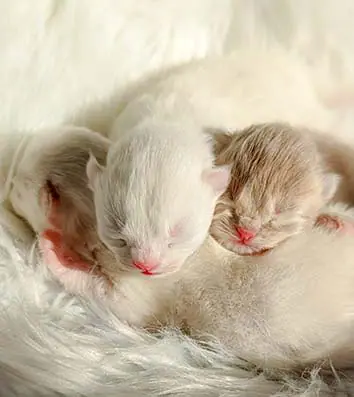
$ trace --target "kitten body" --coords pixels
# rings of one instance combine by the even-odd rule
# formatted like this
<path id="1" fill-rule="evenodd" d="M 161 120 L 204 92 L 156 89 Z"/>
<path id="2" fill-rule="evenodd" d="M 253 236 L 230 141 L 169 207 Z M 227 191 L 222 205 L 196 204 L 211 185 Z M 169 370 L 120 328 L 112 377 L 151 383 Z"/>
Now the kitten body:
<path id="1" fill-rule="evenodd" d="M 126 257 L 126 251 L 130 252 L 130 262 L 142 268 L 145 273 L 162 274 L 176 269 L 202 243 L 211 221 L 211 208 L 225 188 L 224 183 L 227 179 L 227 174 L 222 172 L 205 179 L 201 177 L 201 173 L 211 168 L 213 160 L 204 140 L 203 127 L 219 127 L 232 130 L 243 128 L 253 123 L 281 121 L 303 124 L 320 128 L 333 123 L 333 112 L 327 109 L 320 99 L 306 67 L 298 61 L 275 51 L 267 53 L 254 53 L 250 51 L 231 57 L 192 62 L 165 72 L 142 83 L 130 91 L 122 101 L 121 111 L 113 126 L 110 137 L 115 143 L 109 153 L 107 167 L 101 167 L 92 159 L 88 168 L 88 175 L 95 193 L 95 202 L 100 236 L 117 254 Z M 205 183 L 206 179 L 214 185 L 213 194 Z"/>
<path id="2" fill-rule="evenodd" d="M 296 57 L 274 49 L 263 51 L 250 49 L 237 52 L 232 56 L 212 58 L 194 61 L 162 71 L 139 82 L 128 90 L 121 100 L 118 116 L 109 134 L 112 140 L 126 133 L 130 134 L 131 129 L 149 115 L 153 115 L 154 119 L 166 118 L 183 123 L 186 119 L 191 118 L 199 125 L 207 127 L 233 131 L 244 128 L 252 124 L 280 121 L 326 130 L 337 124 L 343 114 L 334 107 L 327 107 L 323 88 L 316 81 L 308 66 Z"/>

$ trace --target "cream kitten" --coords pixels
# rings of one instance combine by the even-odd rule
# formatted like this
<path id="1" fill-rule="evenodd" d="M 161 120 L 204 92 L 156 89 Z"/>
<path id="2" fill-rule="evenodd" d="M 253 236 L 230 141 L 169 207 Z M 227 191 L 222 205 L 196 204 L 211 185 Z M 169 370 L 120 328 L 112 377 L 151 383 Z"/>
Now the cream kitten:
<path id="1" fill-rule="evenodd" d="M 147 275 L 160 275 L 176 271 L 191 254 L 202 244 L 208 233 L 216 201 L 226 188 L 229 181 L 229 168 L 224 166 L 214 167 L 213 149 L 209 137 L 202 133 L 201 129 L 190 120 L 185 118 L 182 123 L 152 116 L 131 130 L 126 132 L 110 147 L 106 167 L 102 167 L 92 155 L 87 166 L 87 174 L 94 193 L 98 230 L 101 239 L 128 267 L 133 266 Z"/>
<path id="2" fill-rule="evenodd" d="M 267 123 L 254 125 L 234 134 L 215 133 L 217 157 L 216 164 L 232 164 L 232 178 L 227 190 L 218 201 L 210 231 L 211 235 L 226 248 L 241 255 L 252 255 L 261 254 L 274 247 L 281 242 L 298 233 L 307 225 L 311 227 L 318 212 L 334 196 L 340 177 L 327 172 L 313 140 L 307 130 L 293 127 L 283 123 Z"/>

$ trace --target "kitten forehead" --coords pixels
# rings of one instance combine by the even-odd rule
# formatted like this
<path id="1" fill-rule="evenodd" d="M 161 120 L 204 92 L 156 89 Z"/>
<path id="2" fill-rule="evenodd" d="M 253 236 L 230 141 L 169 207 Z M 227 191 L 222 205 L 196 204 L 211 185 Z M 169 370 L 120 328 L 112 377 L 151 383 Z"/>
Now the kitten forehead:
<path id="1" fill-rule="evenodd" d="M 109 188 L 115 190 L 122 196 L 127 194 L 142 195 L 141 199 L 151 195 L 163 194 L 167 196 L 175 195 L 179 192 L 186 193 L 182 189 L 177 189 L 184 180 L 186 185 L 189 181 L 200 179 L 203 169 L 203 162 L 193 162 L 193 156 L 191 151 L 186 150 L 182 153 L 181 151 L 171 150 L 171 146 L 168 139 L 158 142 L 154 141 L 154 146 L 149 145 L 149 137 L 145 140 L 137 140 L 137 144 L 130 142 L 125 145 L 121 145 L 120 149 L 115 157 L 114 161 L 110 161 L 105 172 L 105 177 L 109 184 Z"/>
<path id="2" fill-rule="evenodd" d="M 118 217 L 124 225 L 124 231 L 146 239 L 151 232 L 157 235 L 168 233 L 168 229 L 183 218 L 187 218 L 196 212 L 204 187 L 201 176 L 206 163 L 210 164 L 211 151 L 200 151 L 200 158 L 196 158 L 194 148 L 187 145 L 176 148 L 176 136 L 171 137 L 171 131 L 167 131 L 164 135 L 160 134 L 156 137 L 150 134 L 138 133 L 136 138 L 121 139 L 114 147 L 110 154 L 103 176 L 106 196 L 105 201 L 106 210 Z M 198 143 L 200 147 L 200 137 Z"/>
<path id="3" fill-rule="evenodd" d="M 237 196 L 245 188 L 247 194 L 261 205 L 265 205 L 274 198 L 287 198 L 283 196 L 289 192 L 296 193 L 297 189 L 304 195 L 307 189 L 311 190 L 311 184 L 315 182 L 313 177 L 319 174 L 319 160 L 315 144 L 307 137 L 305 132 L 300 129 L 281 123 L 272 123 L 252 126 L 233 136 L 230 146 L 222 153 L 218 161 L 224 161 L 233 164 L 232 177 L 229 189 L 233 196 Z"/>

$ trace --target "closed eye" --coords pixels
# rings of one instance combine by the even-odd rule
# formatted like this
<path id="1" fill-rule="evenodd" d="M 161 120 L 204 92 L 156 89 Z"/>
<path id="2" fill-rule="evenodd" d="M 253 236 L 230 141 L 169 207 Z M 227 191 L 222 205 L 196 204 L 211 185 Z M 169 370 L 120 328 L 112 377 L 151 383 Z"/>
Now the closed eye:
<path id="1" fill-rule="evenodd" d="M 168 248 L 173 248 L 176 244 L 176 242 L 179 238 L 183 230 L 184 226 L 184 222 L 181 220 L 173 226 L 174 227 L 169 228 L 168 239 L 168 245 L 167 243 Z"/>
<path id="2" fill-rule="evenodd" d="M 121 238 L 119 234 L 117 233 L 107 233 L 107 232 L 102 235 L 101 236 L 102 241 L 105 242 L 106 245 L 111 247 L 112 248 L 122 248 L 126 246 L 127 246 L 127 242 L 125 239 Z"/>
<path id="3" fill-rule="evenodd" d="M 240 217 L 234 210 L 232 215 L 234 216 L 232 216 L 235 222 L 238 223 L 240 219 Z"/>
<path id="4" fill-rule="evenodd" d="M 118 238 L 120 239 L 115 239 L 114 242 L 115 246 L 120 247 L 118 248 L 122 248 L 126 246 L 127 244 L 127 243 L 124 239 Z"/>

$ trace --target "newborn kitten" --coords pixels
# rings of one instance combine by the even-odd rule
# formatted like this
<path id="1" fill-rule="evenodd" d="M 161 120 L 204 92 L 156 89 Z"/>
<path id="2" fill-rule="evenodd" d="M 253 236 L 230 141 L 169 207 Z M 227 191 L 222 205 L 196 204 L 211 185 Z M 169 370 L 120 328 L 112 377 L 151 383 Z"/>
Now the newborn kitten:
<path id="1" fill-rule="evenodd" d="M 100 245 L 97 235 L 92 193 L 88 186 L 86 171 L 86 166 L 90 153 L 94 153 L 99 160 L 104 163 L 108 149 L 109 140 L 94 132 L 84 128 L 74 127 L 63 127 L 39 132 L 28 138 L 12 179 L 12 185 L 8 195 L 8 199 L 15 213 L 27 221 L 36 233 L 43 233 L 54 243 L 60 241 L 60 249 L 63 261 L 66 260 L 69 267 L 71 258 L 76 264 L 79 258 L 83 259 L 82 264 L 93 263 L 95 254 Z"/>
<path id="2" fill-rule="evenodd" d="M 224 166 L 214 167 L 213 147 L 209 136 L 202 133 L 201 128 L 188 119 L 178 123 L 154 115 L 146 118 L 132 130 L 126 131 L 109 149 L 106 168 L 100 165 L 92 155 L 87 166 L 87 174 L 94 193 L 98 230 L 101 240 L 128 266 L 134 266 L 147 275 L 160 275 L 176 271 L 191 254 L 202 244 L 208 233 L 216 201 L 226 188 L 229 181 L 229 168 Z"/>
<path id="3" fill-rule="evenodd" d="M 232 164 L 232 179 L 226 191 L 217 202 L 214 216 L 210 229 L 211 235 L 224 247 L 240 255 L 258 255 L 264 253 L 286 239 L 298 233 L 307 225 L 311 226 L 319 210 L 334 196 L 340 177 L 326 172 L 315 143 L 307 131 L 282 123 L 267 123 L 254 125 L 234 134 L 215 133 L 216 142 L 215 147 L 218 153 L 216 164 Z"/>

